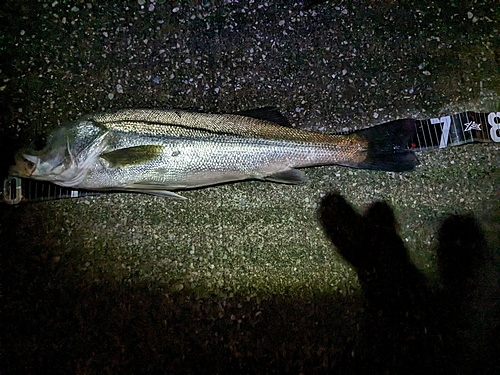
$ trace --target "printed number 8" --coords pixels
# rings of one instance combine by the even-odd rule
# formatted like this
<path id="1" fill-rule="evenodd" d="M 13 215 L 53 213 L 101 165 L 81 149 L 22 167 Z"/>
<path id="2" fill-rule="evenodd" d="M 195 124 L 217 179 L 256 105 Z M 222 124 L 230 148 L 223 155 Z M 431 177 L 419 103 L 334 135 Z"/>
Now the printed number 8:
<path id="1" fill-rule="evenodd" d="M 491 139 L 495 142 L 500 142 L 500 131 L 499 133 L 500 127 L 500 112 L 493 112 L 488 115 L 488 122 L 491 127 L 490 132 Z"/>

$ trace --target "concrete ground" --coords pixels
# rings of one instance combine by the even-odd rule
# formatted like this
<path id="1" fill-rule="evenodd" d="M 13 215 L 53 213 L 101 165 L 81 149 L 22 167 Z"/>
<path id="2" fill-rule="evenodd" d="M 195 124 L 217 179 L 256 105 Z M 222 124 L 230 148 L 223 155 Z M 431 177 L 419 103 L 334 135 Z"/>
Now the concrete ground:
<path id="1" fill-rule="evenodd" d="M 357 354 L 357 341 L 364 341 L 358 327 L 364 320 L 363 295 L 353 267 L 334 250 L 318 220 L 316 210 L 327 192 L 338 192 L 360 210 L 372 201 L 385 200 L 392 206 L 399 225 L 399 233 L 416 267 L 436 286 L 439 278 L 436 265 L 437 229 L 448 214 L 473 213 L 479 220 L 491 248 L 498 249 L 499 217 L 499 143 L 475 144 L 418 153 L 420 164 L 411 174 L 357 170 L 335 166 L 305 169 L 310 181 L 300 187 L 252 181 L 183 192 L 184 201 L 142 195 L 119 194 L 1 207 L 3 313 L 10 319 L 3 324 L 6 332 L 2 352 L 9 373 L 115 373 L 131 370 L 136 373 L 262 373 L 339 372 L 369 367 Z M 2 167 L 6 170 L 16 149 L 29 144 L 36 136 L 83 114 L 125 108 L 191 108 L 208 112 L 230 112 L 272 105 L 280 109 L 294 127 L 325 132 L 353 130 L 400 118 L 424 119 L 471 110 L 481 112 L 500 111 L 500 8 L 496 2 L 429 2 L 354 1 L 264 2 L 214 1 L 178 2 L 139 0 L 126 2 L 62 1 L 6 1 L 0 8 L 2 28 L 0 86 Z M 400 368 L 387 363 L 388 372 Z"/>

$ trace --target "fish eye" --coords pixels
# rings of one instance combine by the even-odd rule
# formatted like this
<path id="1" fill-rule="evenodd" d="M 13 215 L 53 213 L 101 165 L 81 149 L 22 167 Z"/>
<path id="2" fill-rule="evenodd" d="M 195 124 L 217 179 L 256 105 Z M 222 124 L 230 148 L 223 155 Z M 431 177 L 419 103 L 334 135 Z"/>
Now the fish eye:
<path id="1" fill-rule="evenodd" d="M 46 147 L 47 143 L 47 137 L 43 134 L 36 134 L 33 141 L 34 151 L 38 151 L 42 150 Z"/>

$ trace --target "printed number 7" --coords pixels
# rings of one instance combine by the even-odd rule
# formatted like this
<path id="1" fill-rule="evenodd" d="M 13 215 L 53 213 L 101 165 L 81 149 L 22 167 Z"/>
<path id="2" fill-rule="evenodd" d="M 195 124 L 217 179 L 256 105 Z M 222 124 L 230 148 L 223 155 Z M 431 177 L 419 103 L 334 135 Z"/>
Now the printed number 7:
<path id="1" fill-rule="evenodd" d="M 445 148 L 447 145 L 451 122 L 451 117 L 449 116 L 446 116 L 438 118 L 433 118 L 429 121 L 433 124 L 442 123 L 442 131 L 439 148 Z"/>

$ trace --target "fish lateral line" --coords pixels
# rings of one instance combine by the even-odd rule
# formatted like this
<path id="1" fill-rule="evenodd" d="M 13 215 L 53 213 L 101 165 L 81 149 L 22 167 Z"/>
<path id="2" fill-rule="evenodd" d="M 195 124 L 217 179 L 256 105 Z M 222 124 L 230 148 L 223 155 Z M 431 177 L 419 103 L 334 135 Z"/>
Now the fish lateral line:
<path id="1" fill-rule="evenodd" d="M 170 128 L 168 127 L 189 131 L 210 134 L 220 136 L 236 136 L 245 137 L 245 134 L 235 132 L 231 132 L 215 130 L 203 127 L 197 127 L 173 123 L 160 123 L 153 121 L 148 121 L 142 120 L 138 121 L 134 120 L 121 120 L 117 121 L 113 121 L 108 123 L 98 123 L 110 131 L 117 131 L 127 133 L 132 133 L 137 131 L 133 129 L 139 125 L 144 125 L 152 127 L 159 127 Z M 177 138 L 183 138 L 187 136 L 183 135 L 179 135 L 171 134 L 170 137 Z M 146 134 L 155 136 L 151 128 L 151 132 L 143 133 L 144 135 Z M 249 138 L 251 138 L 249 134 Z"/>

